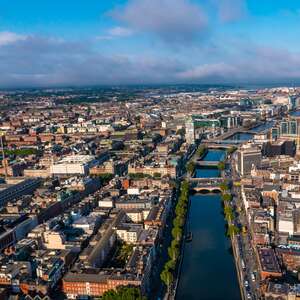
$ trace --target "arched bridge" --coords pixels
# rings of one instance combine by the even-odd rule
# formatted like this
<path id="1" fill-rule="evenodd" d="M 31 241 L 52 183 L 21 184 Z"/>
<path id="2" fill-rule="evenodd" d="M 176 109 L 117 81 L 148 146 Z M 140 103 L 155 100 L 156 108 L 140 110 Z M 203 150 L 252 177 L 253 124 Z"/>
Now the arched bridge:
<path id="1" fill-rule="evenodd" d="M 197 186 L 192 188 L 192 191 L 197 192 L 208 192 L 210 193 L 221 192 L 221 188 L 218 186 Z"/>
<path id="2" fill-rule="evenodd" d="M 224 181 L 223 179 L 218 177 L 219 178 L 190 178 L 190 187 L 192 191 L 199 192 L 221 192 L 220 184 Z"/>

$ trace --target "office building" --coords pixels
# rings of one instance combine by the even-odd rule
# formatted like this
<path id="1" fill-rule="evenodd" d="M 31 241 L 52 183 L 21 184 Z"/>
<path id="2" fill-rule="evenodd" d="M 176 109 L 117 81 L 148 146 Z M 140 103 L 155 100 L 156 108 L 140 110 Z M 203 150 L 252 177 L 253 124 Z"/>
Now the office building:
<path id="1" fill-rule="evenodd" d="M 249 175 L 251 172 L 252 166 L 260 166 L 262 158 L 262 154 L 260 149 L 257 147 L 249 145 L 245 145 L 244 147 L 237 152 L 238 157 L 237 164 L 237 170 L 242 176 Z"/>

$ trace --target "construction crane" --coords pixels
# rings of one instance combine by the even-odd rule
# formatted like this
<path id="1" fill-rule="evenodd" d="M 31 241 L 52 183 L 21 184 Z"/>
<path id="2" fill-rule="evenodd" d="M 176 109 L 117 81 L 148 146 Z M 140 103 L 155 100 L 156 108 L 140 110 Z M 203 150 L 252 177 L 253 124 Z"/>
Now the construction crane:
<path id="1" fill-rule="evenodd" d="M 6 160 L 4 148 L 3 137 L 5 133 L 2 131 L 0 131 L 0 143 L 2 155 L 2 164 L 4 168 L 5 175 L 5 179 L 6 179 L 8 174 L 7 169 L 7 160 Z"/>

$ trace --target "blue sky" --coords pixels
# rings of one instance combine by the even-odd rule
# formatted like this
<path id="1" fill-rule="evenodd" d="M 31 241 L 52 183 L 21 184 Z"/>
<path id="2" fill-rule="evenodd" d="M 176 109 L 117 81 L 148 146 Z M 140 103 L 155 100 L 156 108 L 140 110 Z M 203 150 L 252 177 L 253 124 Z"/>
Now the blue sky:
<path id="1" fill-rule="evenodd" d="M 107 84 L 170 83 L 210 83 L 265 84 L 270 83 L 295 84 L 300 83 L 300 1 L 296 0 L 285 1 L 281 0 L 118 0 L 59 0 L 0 0 L 0 87 L 88 85 Z"/>

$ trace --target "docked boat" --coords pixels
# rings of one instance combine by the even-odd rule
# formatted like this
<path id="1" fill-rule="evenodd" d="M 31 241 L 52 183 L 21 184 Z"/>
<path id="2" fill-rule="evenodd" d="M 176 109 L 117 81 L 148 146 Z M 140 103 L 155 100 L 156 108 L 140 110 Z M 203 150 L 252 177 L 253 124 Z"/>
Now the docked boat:
<path id="1" fill-rule="evenodd" d="M 187 242 L 191 242 L 193 237 L 193 235 L 191 231 L 189 231 L 186 236 L 185 241 Z"/>

